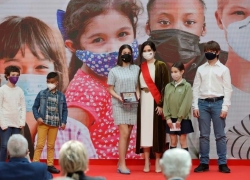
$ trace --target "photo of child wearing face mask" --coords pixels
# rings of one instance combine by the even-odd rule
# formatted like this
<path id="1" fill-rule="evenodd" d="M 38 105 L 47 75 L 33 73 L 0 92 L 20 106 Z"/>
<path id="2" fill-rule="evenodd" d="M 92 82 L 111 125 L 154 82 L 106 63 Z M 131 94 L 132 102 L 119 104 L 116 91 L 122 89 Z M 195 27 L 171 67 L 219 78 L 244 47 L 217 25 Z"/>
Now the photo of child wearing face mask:
<path id="1" fill-rule="evenodd" d="M 118 0 L 114 1 L 108 0 L 98 0 L 94 1 L 78 0 L 71 0 L 68 5 L 65 13 L 62 11 L 58 11 L 58 25 L 64 37 L 66 46 L 72 53 L 72 57 L 70 62 L 69 75 L 71 81 L 66 92 L 67 103 L 69 108 L 69 116 L 79 121 L 88 127 L 90 131 L 92 140 L 96 149 L 99 158 L 118 158 L 118 141 L 119 133 L 118 128 L 114 125 L 114 121 L 112 115 L 112 107 L 111 96 L 107 89 L 107 79 L 110 69 L 116 66 L 118 57 L 118 49 L 123 44 L 127 44 L 131 45 L 133 52 L 133 60 L 138 56 L 138 45 L 136 39 L 136 28 L 138 16 L 141 9 L 141 4 L 136 0 Z M 131 136 L 130 145 L 128 149 L 127 157 L 132 158 L 140 157 L 135 155 L 134 151 L 135 147 L 135 127 Z"/>
<path id="2" fill-rule="evenodd" d="M 230 70 L 232 77 L 232 86 L 234 92 L 232 96 L 232 104 L 229 111 L 227 121 L 227 127 L 229 127 L 226 135 L 227 137 L 227 148 L 229 157 L 232 157 L 242 159 L 250 159 L 248 152 L 250 147 L 250 121 L 249 117 L 250 97 L 250 90 L 249 86 L 250 70 L 249 72 L 250 66 L 250 0 L 241 0 L 237 1 L 229 0 L 225 1 L 221 0 L 217 0 L 217 10 L 215 14 L 217 22 L 219 28 L 223 30 L 228 44 L 228 59 L 226 65 Z"/>
<path id="3" fill-rule="evenodd" d="M 30 156 L 33 158 L 35 137 L 37 133 L 37 122 L 34 118 L 32 111 L 32 107 L 37 94 L 42 90 L 47 88 L 46 81 L 46 75 L 51 71 L 57 71 L 59 75 L 60 81 L 58 88 L 61 92 L 64 92 L 69 82 L 68 75 L 68 70 L 66 64 L 65 50 L 63 42 L 59 32 L 54 31 L 43 22 L 36 18 L 32 17 L 26 17 L 13 16 L 9 17 L 6 17 L 0 25 L 0 74 L 4 74 L 4 68 L 13 65 L 17 66 L 20 70 L 21 75 L 17 84 L 19 86 L 23 89 L 25 97 L 26 107 L 26 125 L 24 129 L 24 136 L 28 139 L 29 143 Z M 63 132 L 60 128 L 55 145 L 55 158 L 59 158 L 59 151 L 62 144 L 71 139 L 74 139 L 82 142 L 86 145 L 88 153 L 92 158 L 96 158 L 96 153 L 89 135 L 88 129 L 76 120 L 68 117 L 68 125 Z M 41 158 L 44 159 L 47 157 L 47 146 L 45 146 Z M 2 84 L 6 83 L 2 75 Z"/>
<path id="4" fill-rule="evenodd" d="M 179 61 L 183 63 L 186 69 L 185 73 L 183 77 L 192 85 L 195 75 L 197 68 L 201 65 L 206 62 L 206 59 L 203 51 L 204 43 L 199 43 L 201 37 L 206 35 L 206 31 L 205 14 L 206 6 L 204 0 L 189 0 L 188 2 L 185 0 L 149 0 L 147 6 L 148 17 L 148 21 L 146 25 L 146 33 L 150 36 L 149 40 L 155 43 L 157 48 L 157 53 L 156 55 L 157 59 L 164 61 L 168 66 L 169 70 L 171 68 L 172 64 Z M 225 63 L 227 56 L 226 52 L 222 51 L 220 54 L 220 62 Z"/>

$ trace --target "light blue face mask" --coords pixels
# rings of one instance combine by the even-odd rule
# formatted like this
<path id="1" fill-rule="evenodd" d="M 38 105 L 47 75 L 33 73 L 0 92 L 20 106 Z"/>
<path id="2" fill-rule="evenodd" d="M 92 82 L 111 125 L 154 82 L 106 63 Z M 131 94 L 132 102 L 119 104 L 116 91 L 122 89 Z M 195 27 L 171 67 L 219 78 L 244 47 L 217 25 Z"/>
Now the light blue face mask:
<path id="1" fill-rule="evenodd" d="M 47 82 L 46 84 L 47 79 L 47 75 L 41 75 L 25 74 L 21 74 L 17 83 L 15 84 L 18 86 L 24 91 L 26 106 L 26 111 L 28 112 L 32 111 L 32 107 L 34 103 L 36 97 L 39 92 L 47 88 Z M 7 82 L 3 74 L 1 74 L 1 86 L 7 83 Z"/>

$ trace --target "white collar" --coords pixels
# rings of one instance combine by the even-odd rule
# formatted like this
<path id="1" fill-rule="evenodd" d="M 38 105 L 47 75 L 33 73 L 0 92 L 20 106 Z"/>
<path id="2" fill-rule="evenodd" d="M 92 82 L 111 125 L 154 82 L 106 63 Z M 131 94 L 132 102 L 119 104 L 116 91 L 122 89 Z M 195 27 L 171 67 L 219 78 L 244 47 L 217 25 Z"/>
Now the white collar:
<path id="1" fill-rule="evenodd" d="M 221 66 L 221 61 L 220 63 L 219 58 L 216 63 L 215 62 L 214 66 Z M 210 65 L 208 62 L 208 61 L 204 64 L 205 66 Z"/>

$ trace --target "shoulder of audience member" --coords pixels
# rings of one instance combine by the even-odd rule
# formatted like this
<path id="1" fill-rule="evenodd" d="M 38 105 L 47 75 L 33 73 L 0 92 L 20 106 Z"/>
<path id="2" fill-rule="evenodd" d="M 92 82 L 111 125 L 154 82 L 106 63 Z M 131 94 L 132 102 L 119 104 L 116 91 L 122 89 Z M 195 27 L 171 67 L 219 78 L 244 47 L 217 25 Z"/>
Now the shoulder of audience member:
<path id="1" fill-rule="evenodd" d="M 47 171 L 47 165 L 45 163 L 37 162 L 31 162 L 32 165 L 42 168 L 45 168 Z"/>

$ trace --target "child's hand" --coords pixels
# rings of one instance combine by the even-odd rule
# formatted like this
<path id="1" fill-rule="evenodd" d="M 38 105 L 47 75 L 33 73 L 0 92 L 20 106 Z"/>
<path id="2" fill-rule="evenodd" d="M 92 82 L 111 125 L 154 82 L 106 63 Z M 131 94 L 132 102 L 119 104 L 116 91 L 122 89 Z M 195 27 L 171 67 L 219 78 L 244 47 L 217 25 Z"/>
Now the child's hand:
<path id="1" fill-rule="evenodd" d="M 167 125 L 168 125 L 170 129 L 174 129 L 173 128 L 172 120 L 170 119 L 167 120 Z"/>
<path id="2" fill-rule="evenodd" d="M 178 120 L 176 123 L 176 129 L 180 129 L 181 128 L 181 124 Z"/>
<path id="3" fill-rule="evenodd" d="M 64 130 L 66 126 L 63 122 L 60 128 L 63 130 Z"/>
<path id="4" fill-rule="evenodd" d="M 199 115 L 199 110 L 198 109 L 194 109 L 193 112 L 193 116 L 197 118 L 199 118 L 200 114 Z"/>
<path id="5" fill-rule="evenodd" d="M 38 124 L 42 124 L 43 123 L 43 119 L 42 118 L 38 118 L 37 120 Z"/>
<path id="6" fill-rule="evenodd" d="M 226 118 L 227 114 L 227 112 L 225 111 L 221 111 L 220 117 L 224 119 Z"/>

